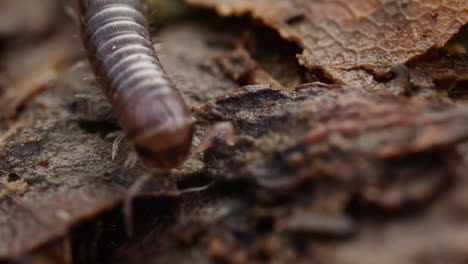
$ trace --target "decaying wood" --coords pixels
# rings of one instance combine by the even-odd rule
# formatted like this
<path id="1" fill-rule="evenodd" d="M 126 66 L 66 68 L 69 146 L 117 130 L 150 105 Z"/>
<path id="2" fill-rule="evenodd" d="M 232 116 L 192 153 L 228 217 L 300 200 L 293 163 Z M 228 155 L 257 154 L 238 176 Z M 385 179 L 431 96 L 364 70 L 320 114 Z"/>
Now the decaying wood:
<path id="1" fill-rule="evenodd" d="M 215 7 L 222 13 L 251 13 L 279 32 L 281 36 L 298 43 L 304 51 L 299 60 L 328 84 L 318 82 L 298 67 L 294 53 L 284 52 L 283 48 L 292 44 L 278 38 L 268 39 L 256 32 L 246 40 L 243 31 L 267 31 L 240 20 L 221 19 L 213 16 L 206 20 L 195 19 L 166 26 L 156 34 L 163 45 L 159 49 L 162 63 L 183 94 L 195 116 L 195 146 L 199 143 L 210 129 L 221 122 L 230 122 L 234 128 L 234 146 L 216 138 L 204 152 L 193 156 L 179 168 L 166 175 L 155 175 L 144 187 L 134 205 L 135 237 L 125 238 L 120 204 L 130 185 L 145 171 L 141 165 L 126 167 L 134 152 L 127 140 L 113 141 L 119 133 L 119 125 L 81 54 L 77 62 L 66 66 L 52 85 L 15 110 L 14 121 L 0 124 L 0 259 L 20 262 L 95 263 L 336 263 L 365 264 L 462 263 L 466 262 L 468 199 L 465 173 L 468 168 L 468 110 L 460 94 L 466 93 L 467 60 L 464 48 L 438 49 L 468 20 L 465 1 L 351 1 L 187 0 L 193 4 Z M 33 70 L 22 67 L 34 61 L 33 56 L 20 56 L 22 48 L 5 45 L 1 51 L 15 56 L 0 56 L 0 68 L 22 75 Z M 80 51 L 77 32 L 70 32 L 70 49 Z M 2 98 L 19 94 L 2 90 Z M 12 80 L 1 76 L 2 84 Z M 368 88 L 379 88 L 370 94 Z"/>
<path id="2" fill-rule="evenodd" d="M 426 104 L 420 101 L 388 95 L 372 95 L 358 89 L 316 83 L 302 85 L 291 93 L 263 86 L 253 86 L 241 88 L 212 103 L 206 104 L 195 109 L 199 122 L 210 123 L 219 120 L 227 120 L 233 122 L 238 140 L 236 147 L 230 147 L 219 144 L 206 153 L 207 172 L 215 178 L 234 179 L 245 179 L 254 182 L 260 186 L 277 192 L 289 190 L 310 181 L 327 178 L 352 188 L 357 187 L 363 190 L 364 195 L 375 189 L 377 197 L 371 199 L 385 207 L 385 192 L 378 189 L 381 184 L 388 188 L 401 181 L 406 182 L 418 181 L 419 174 L 432 183 L 431 175 L 435 174 L 442 178 L 454 176 L 449 167 L 454 158 L 447 150 L 450 146 L 468 138 L 468 128 L 465 124 L 468 119 L 468 111 L 464 109 L 451 109 L 450 105 Z M 402 194 L 400 199 L 411 201 L 430 196 L 437 190 L 420 189 L 416 194 L 408 193 Z M 408 201 L 394 201 L 397 203 L 387 207 L 401 207 Z M 434 184 L 440 187 L 445 180 L 435 180 Z M 417 159 L 425 160 L 418 164 Z"/>
<path id="3" fill-rule="evenodd" d="M 233 79 L 239 82 L 251 84 L 269 84 L 277 88 L 287 89 L 281 84 L 259 65 L 250 55 L 246 49 L 239 47 L 234 51 L 227 53 L 221 55 L 215 58 L 217 62 L 226 74 Z"/>

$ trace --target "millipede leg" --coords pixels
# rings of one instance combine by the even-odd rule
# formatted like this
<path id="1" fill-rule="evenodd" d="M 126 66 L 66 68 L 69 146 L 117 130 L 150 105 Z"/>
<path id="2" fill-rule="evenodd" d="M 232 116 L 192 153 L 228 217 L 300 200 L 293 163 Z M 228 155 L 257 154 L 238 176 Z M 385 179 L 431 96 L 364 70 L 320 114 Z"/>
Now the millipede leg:
<path id="1" fill-rule="evenodd" d="M 209 129 L 207 133 L 203 138 L 202 140 L 195 148 L 190 155 L 194 155 L 204 150 L 208 147 L 210 146 L 212 139 L 216 137 L 220 134 L 224 135 L 224 140 L 227 145 L 232 146 L 235 144 L 234 133 L 234 129 L 231 122 L 220 122 L 209 128 Z"/>

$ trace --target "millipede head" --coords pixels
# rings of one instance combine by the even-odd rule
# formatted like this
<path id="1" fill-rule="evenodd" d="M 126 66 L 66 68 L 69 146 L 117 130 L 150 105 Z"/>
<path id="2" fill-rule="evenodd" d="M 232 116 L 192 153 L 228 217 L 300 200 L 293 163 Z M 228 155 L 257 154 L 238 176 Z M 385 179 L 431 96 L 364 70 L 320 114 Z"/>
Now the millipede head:
<path id="1" fill-rule="evenodd" d="M 135 141 L 135 148 L 144 166 L 150 169 L 158 171 L 167 171 L 178 166 L 184 162 L 189 155 L 192 141 L 193 129 L 191 123 L 185 127 L 180 129 L 174 133 L 168 133 L 168 131 L 163 131 L 149 135 Z"/>
<path id="2" fill-rule="evenodd" d="M 143 163 L 148 169 L 160 171 L 166 171 L 179 165 L 188 157 L 192 143 L 193 129 L 192 116 L 190 111 L 180 95 L 175 89 L 171 89 L 170 93 L 166 95 L 157 97 L 156 100 L 149 100 L 139 99 L 137 104 L 130 105 L 126 104 L 124 108 L 119 108 L 118 115 L 119 120 L 130 141 L 132 141 L 138 154 Z"/>

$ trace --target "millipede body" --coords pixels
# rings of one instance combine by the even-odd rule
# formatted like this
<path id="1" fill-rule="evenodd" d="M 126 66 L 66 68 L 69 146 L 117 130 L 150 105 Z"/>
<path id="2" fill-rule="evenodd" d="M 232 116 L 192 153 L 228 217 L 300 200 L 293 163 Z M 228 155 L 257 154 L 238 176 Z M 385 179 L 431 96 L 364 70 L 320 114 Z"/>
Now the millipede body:
<path id="1" fill-rule="evenodd" d="M 80 5 L 83 42 L 96 77 L 113 106 L 119 121 L 126 135 L 133 143 L 137 152 L 145 165 L 150 168 L 164 171 L 177 166 L 185 160 L 190 152 L 193 130 L 190 112 L 181 95 L 162 67 L 151 42 L 144 4 L 143 0 L 78 0 Z"/>

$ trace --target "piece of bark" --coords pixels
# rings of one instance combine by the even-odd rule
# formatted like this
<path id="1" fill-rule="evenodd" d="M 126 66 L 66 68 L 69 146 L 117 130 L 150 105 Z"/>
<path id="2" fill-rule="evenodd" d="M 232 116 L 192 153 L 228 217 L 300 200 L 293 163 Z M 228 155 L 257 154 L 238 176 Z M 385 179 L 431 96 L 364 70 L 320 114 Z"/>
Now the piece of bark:
<path id="1" fill-rule="evenodd" d="M 220 139 L 205 151 L 206 172 L 219 181 L 205 192 L 181 196 L 176 201 L 174 214 L 167 219 L 154 221 L 156 232 L 116 249 L 116 255 L 123 257 L 109 260 L 114 263 L 135 263 L 176 262 L 209 263 L 216 260 L 228 263 L 261 263 L 272 261 L 279 263 L 406 263 L 414 263 L 414 258 L 423 259 L 433 256 L 434 243 L 444 244 L 443 258 L 463 257 L 463 237 L 468 231 L 464 223 L 467 200 L 462 191 L 466 183 L 462 176 L 466 167 L 457 154 L 457 146 L 468 137 L 468 110 L 447 104 L 382 94 L 370 94 L 360 89 L 315 83 L 300 86 L 295 91 L 287 92 L 267 86 L 250 86 L 241 88 L 195 109 L 198 130 L 206 129 L 209 124 L 219 121 L 231 121 L 235 128 L 236 146 L 228 146 Z M 371 214 L 374 208 L 392 213 L 407 208 L 416 214 L 412 217 L 388 221 L 385 214 Z M 457 196 L 436 200 L 434 207 L 427 202 L 446 189 L 449 181 L 457 181 Z M 360 209 L 365 216 L 349 219 L 349 214 L 360 214 Z M 433 231 L 436 237 L 429 239 Z M 401 237 L 402 232 L 410 237 Z"/>
<path id="2" fill-rule="evenodd" d="M 427 56 L 408 63 L 409 83 L 412 87 L 421 87 L 439 92 L 446 97 L 456 101 L 465 99 L 467 93 L 466 88 L 466 83 L 468 83 L 468 56 L 467 52 L 462 54 L 444 54 L 433 56 Z"/>
<path id="3" fill-rule="evenodd" d="M 393 205 L 366 196 L 379 206 L 390 209 L 403 207 L 408 204 L 424 202 L 443 188 L 447 179 L 453 176 L 454 145 L 468 138 L 468 112 L 465 108 L 457 109 L 443 103 L 425 103 L 419 100 L 389 95 L 369 94 L 360 89 L 315 83 L 302 85 L 290 93 L 266 86 L 252 86 L 244 87 L 214 101 L 194 109 L 198 121 L 201 125 L 218 121 L 231 121 L 235 127 L 236 145 L 231 147 L 219 142 L 205 152 L 208 173 L 214 177 L 230 180 L 242 179 L 254 182 L 259 186 L 279 193 L 286 192 L 309 181 L 328 179 L 365 192 L 367 187 L 378 186 L 382 188 L 401 182 L 400 190 L 409 195 L 400 195 Z M 427 182 L 410 187 L 410 182 L 419 181 Z"/>
<path id="4" fill-rule="evenodd" d="M 252 58 L 246 49 L 241 47 L 231 52 L 225 53 L 215 57 L 216 61 L 227 75 L 231 78 L 239 82 L 249 84 L 268 84 L 279 89 L 283 89 L 286 90 L 286 88 L 275 79 Z"/>
<path id="5" fill-rule="evenodd" d="M 372 89 L 376 89 L 380 86 L 377 79 L 387 76 L 392 69 L 426 53 L 431 49 L 442 47 L 468 20 L 468 3 L 463 0 L 447 0 L 434 2 L 430 0 L 403 2 L 394 0 L 378 1 L 312 1 L 294 0 L 290 1 L 248 0 L 186 0 L 189 4 L 213 8 L 223 15 L 234 15 L 250 14 L 278 31 L 282 37 L 295 42 L 305 50 L 299 57 L 299 62 L 311 70 L 321 69 L 327 78 L 342 84 Z"/>

